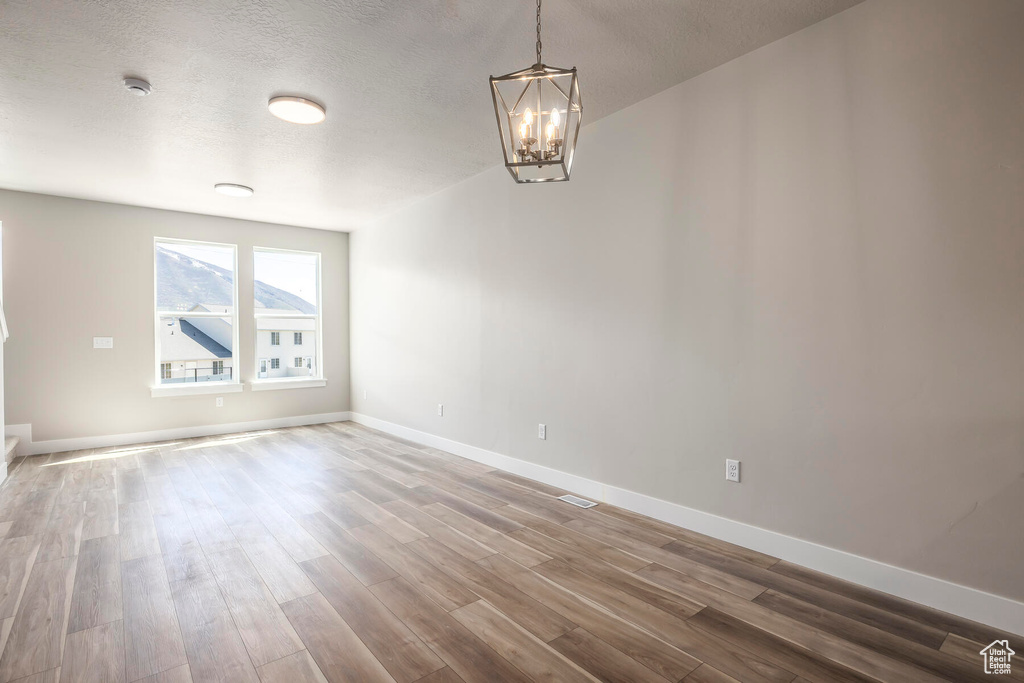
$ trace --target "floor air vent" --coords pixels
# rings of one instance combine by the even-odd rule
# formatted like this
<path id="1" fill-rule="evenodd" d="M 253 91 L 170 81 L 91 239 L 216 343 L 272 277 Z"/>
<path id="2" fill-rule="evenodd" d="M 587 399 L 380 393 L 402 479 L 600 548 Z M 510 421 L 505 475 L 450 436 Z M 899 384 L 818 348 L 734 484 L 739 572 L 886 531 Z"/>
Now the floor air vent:
<path id="1" fill-rule="evenodd" d="M 597 505 L 597 503 L 583 499 L 579 497 L 569 494 L 558 497 L 562 500 L 576 506 L 583 508 L 591 508 Z"/>

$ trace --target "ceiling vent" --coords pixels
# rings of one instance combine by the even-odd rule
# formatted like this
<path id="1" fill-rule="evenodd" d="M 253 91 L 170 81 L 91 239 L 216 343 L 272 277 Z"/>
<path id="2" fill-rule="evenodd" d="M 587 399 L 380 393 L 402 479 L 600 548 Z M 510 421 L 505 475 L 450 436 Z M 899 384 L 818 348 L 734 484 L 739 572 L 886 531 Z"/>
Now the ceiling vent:
<path id="1" fill-rule="evenodd" d="M 152 92 L 152 88 L 150 84 L 143 80 L 135 78 L 124 78 L 123 83 L 127 90 L 134 95 L 142 97 L 148 95 Z"/>

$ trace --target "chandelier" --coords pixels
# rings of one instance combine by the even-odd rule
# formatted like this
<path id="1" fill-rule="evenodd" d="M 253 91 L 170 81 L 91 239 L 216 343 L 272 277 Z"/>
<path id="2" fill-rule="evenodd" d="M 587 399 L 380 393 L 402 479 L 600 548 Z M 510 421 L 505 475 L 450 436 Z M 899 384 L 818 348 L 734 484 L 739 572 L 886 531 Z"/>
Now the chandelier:
<path id="1" fill-rule="evenodd" d="M 582 108 L 576 67 L 565 69 L 548 66 L 542 63 L 541 22 L 541 0 L 537 0 L 537 20 L 536 63 L 531 67 L 501 76 L 490 78 L 491 91 L 506 167 L 517 183 L 533 183 L 569 180 L 582 113 Z"/>

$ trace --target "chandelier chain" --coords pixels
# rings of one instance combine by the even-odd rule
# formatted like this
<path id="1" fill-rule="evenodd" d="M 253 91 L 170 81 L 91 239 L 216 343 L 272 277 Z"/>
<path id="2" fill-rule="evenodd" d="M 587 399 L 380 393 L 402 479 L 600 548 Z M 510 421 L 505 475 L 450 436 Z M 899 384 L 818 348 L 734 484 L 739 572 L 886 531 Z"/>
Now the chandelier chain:
<path id="1" fill-rule="evenodd" d="M 541 30 L 541 6 L 542 0 L 537 0 L 537 12 L 536 16 L 537 22 L 536 29 L 537 35 L 536 50 L 537 64 L 541 64 L 542 60 L 541 53 L 542 53 Z"/>

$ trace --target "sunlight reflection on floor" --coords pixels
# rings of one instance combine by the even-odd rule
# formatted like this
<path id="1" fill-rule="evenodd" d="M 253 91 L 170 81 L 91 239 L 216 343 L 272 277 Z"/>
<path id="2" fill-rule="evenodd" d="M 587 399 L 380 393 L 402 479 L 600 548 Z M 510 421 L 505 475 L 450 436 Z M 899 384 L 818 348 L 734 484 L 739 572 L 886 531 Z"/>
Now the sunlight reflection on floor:
<path id="1" fill-rule="evenodd" d="M 240 443 L 252 440 L 261 437 L 276 433 L 276 430 L 275 430 L 228 436 L 218 439 L 209 440 L 175 449 L 175 451 L 185 451 L 220 445 L 228 445 Z"/>
<path id="2" fill-rule="evenodd" d="M 175 441 L 139 446 L 133 446 L 94 453 L 43 464 L 42 467 L 47 467 L 105 460 L 111 460 L 176 446 L 186 442 L 180 441 Z M 215 446 L 238 444 L 276 433 L 277 429 L 264 431 L 241 434 L 234 434 L 190 444 L 173 450 L 177 451 L 186 451 Z"/>
<path id="3" fill-rule="evenodd" d="M 177 445 L 182 442 L 173 442 L 168 444 L 164 444 L 135 447 L 126 448 L 99 453 L 95 453 L 53 462 L 43 464 L 42 467 L 48 467 L 101 460 L 116 459 L 159 449 L 161 447 Z"/>

